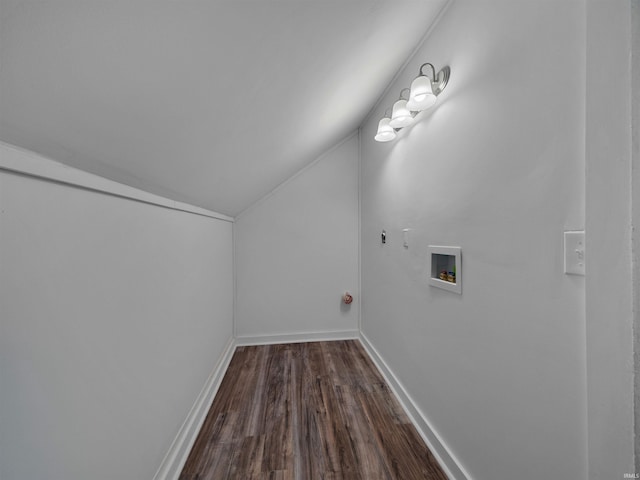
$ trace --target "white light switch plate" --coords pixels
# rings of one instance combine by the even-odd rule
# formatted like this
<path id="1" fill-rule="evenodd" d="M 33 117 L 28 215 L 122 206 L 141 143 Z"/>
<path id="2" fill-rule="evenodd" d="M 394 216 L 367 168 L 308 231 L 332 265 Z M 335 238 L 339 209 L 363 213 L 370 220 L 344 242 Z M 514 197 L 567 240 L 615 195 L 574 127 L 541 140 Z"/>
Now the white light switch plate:
<path id="1" fill-rule="evenodd" d="M 586 258 L 585 251 L 585 231 L 568 231 L 564 233 L 564 271 L 566 274 L 585 275 L 585 262 Z"/>
<path id="2" fill-rule="evenodd" d="M 406 248 L 410 247 L 409 246 L 409 233 L 410 229 L 403 229 L 403 246 Z"/>

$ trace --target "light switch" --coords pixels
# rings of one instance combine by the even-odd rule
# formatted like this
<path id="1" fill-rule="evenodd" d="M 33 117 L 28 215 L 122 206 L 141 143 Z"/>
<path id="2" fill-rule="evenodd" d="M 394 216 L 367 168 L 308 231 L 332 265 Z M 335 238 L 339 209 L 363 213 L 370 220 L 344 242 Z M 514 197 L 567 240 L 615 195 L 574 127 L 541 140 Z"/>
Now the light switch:
<path id="1" fill-rule="evenodd" d="M 403 229 L 403 246 L 406 248 L 410 247 L 409 246 L 409 233 L 410 229 Z"/>
<path id="2" fill-rule="evenodd" d="M 564 271 L 566 274 L 585 275 L 585 262 L 586 258 L 585 253 L 585 231 L 568 231 L 564 233 Z"/>

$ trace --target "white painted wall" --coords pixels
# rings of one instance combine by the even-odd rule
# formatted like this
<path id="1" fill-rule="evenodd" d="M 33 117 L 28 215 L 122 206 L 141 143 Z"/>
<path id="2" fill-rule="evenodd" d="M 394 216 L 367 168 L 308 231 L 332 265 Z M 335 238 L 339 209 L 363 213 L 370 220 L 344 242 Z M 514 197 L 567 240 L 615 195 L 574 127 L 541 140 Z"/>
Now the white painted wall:
<path id="1" fill-rule="evenodd" d="M 237 217 L 235 225 L 236 271 L 236 334 L 241 342 L 243 337 L 280 336 L 308 338 L 315 335 L 325 336 L 337 332 L 355 332 L 358 326 L 358 136 L 353 135 L 281 186 L 261 201 Z M 348 308 L 341 303 L 341 296 L 347 289 L 354 295 L 355 300 Z"/>
<path id="2" fill-rule="evenodd" d="M 362 129 L 361 177 L 362 329 L 455 457 L 475 480 L 586 478 L 587 466 L 584 277 L 563 275 L 563 229 L 584 229 L 584 190 L 585 4 L 579 1 L 533 2 L 455 0 Z M 393 143 L 380 144 L 373 141 L 377 121 L 426 62 L 451 66 L 451 80 L 435 108 L 420 115 L 415 125 L 401 132 Z M 428 285 L 428 244 L 462 246 L 463 284 L 461 296 Z M 409 249 L 402 246 L 402 228 L 411 228 Z M 380 244 L 380 230 L 387 230 L 388 244 Z"/>
<path id="3" fill-rule="evenodd" d="M 588 391 L 589 479 L 622 478 L 624 473 L 634 473 L 633 356 L 632 222 L 632 142 L 631 7 L 630 0 L 587 0 L 587 70 L 589 74 L 586 79 L 586 214 L 588 269 L 586 288 L 586 324 Z M 609 72 L 616 72 L 613 84 Z"/>
<path id="4" fill-rule="evenodd" d="M 634 447 L 635 471 L 640 473 L 640 0 L 631 0 L 632 76 L 631 77 L 632 137 L 632 168 L 633 172 L 632 187 L 632 225 L 633 243 L 632 247 L 634 268 L 633 275 L 634 281 L 633 285 L 634 305 L 634 356 L 635 374 L 634 397 L 634 411 L 635 443 Z"/>
<path id="5" fill-rule="evenodd" d="M 232 223 L 6 172 L 0 170 L 0 478 L 6 480 L 151 479 L 232 335 Z M 11 147 L 0 144 L 1 165 L 35 164 L 35 170 L 94 186 L 103 180 Z"/>

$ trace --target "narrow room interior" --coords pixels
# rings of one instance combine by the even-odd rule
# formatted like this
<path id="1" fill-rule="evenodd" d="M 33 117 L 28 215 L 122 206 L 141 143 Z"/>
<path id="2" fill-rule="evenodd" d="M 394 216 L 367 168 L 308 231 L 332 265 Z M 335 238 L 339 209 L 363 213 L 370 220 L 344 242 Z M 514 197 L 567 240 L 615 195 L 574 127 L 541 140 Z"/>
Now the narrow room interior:
<path id="1" fill-rule="evenodd" d="M 640 261 L 640 173 L 640 2 L 636 0 L 396 0 L 321 1 L 317 0 L 114 0 L 0 0 L 0 480 L 386 479 L 479 480 L 623 479 L 640 477 Z"/>

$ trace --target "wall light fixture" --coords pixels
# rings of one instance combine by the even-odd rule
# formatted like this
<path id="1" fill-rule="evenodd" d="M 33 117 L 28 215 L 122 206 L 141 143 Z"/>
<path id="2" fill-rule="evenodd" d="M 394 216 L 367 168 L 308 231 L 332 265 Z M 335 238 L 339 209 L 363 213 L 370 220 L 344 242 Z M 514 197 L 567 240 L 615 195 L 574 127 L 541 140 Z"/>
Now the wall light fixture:
<path id="1" fill-rule="evenodd" d="M 399 98 L 393 105 L 391 118 L 389 118 L 386 111 L 384 118 L 380 120 L 377 132 L 374 139 L 380 142 L 387 142 L 395 139 L 397 131 L 413 123 L 414 118 L 417 113 L 426 109 L 434 105 L 438 96 L 444 89 L 449 81 L 450 73 L 450 66 L 443 67 L 437 74 L 434 66 L 430 63 L 425 63 L 420 67 L 419 74 L 411 84 L 411 88 L 406 88 L 401 91 Z M 428 65 L 431 70 L 431 77 L 422 71 Z M 402 94 L 406 91 L 409 91 L 409 98 L 405 99 Z"/>
<path id="2" fill-rule="evenodd" d="M 410 88 L 404 88 L 401 92 L 398 100 L 394 104 L 392 108 L 392 114 L 391 119 L 389 123 L 394 128 L 402 128 L 407 126 L 413 123 L 413 119 L 414 117 L 411 112 L 407 106 L 407 100 L 402 96 L 405 91 L 410 92 Z"/>
<path id="3" fill-rule="evenodd" d="M 388 109 L 385 113 L 385 117 L 380 120 L 379 123 L 377 132 L 375 136 L 375 140 L 379 142 L 387 142 L 396 139 L 396 132 L 394 128 L 390 124 L 391 120 L 388 115 Z"/>

